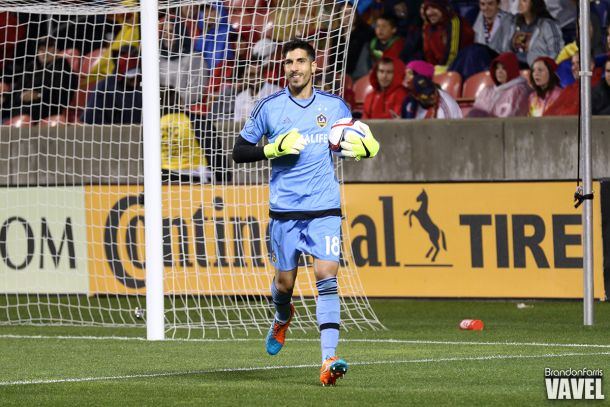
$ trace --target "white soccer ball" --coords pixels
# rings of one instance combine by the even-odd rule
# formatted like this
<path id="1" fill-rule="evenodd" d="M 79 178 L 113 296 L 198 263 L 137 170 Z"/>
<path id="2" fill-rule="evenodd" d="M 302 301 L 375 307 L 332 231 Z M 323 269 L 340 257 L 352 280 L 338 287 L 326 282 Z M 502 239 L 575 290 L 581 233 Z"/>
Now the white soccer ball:
<path id="1" fill-rule="evenodd" d="M 340 152 L 341 148 L 340 143 L 344 140 L 346 135 L 351 133 L 363 138 L 365 137 L 365 133 L 362 130 L 360 126 L 361 122 L 352 118 L 343 118 L 336 121 L 331 127 L 329 135 L 329 148 L 334 152 Z"/>

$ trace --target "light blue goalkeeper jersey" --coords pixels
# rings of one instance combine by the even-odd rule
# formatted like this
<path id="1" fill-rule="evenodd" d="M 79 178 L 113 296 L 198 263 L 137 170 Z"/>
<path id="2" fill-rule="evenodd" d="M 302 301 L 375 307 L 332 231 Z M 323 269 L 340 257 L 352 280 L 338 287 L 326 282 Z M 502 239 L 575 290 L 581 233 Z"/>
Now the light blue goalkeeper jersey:
<path id="1" fill-rule="evenodd" d="M 294 99 L 286 88 L 259 101 L 240 134 L 245 140 L 256 144 L 265 135 L 271 143 L 279 136 L 296 127 L 306 140 L 306 145 L 299 155 L 289 155 L 273 159 L 270 186 L 270 211 L 275 212 L 317 212 L 340 208 L 340 191 L 328 142 L 328 137 L 331 126 L 336 120 L 352 116 L 347 104 L 338 96 L 314 89 L 312 97 L 308 99 Z"/>

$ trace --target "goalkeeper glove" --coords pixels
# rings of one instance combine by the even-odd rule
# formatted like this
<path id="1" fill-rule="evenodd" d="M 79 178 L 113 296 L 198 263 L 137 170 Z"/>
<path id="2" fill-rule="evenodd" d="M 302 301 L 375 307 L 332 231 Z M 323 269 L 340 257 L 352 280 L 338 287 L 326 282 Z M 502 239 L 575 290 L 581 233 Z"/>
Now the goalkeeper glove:
<path id="1" fill-rule="evenodd" d="M 267 158 L 271 159 L 284 156 L 290 154 L 294 154 L 298 155 L 305 147 L 305 140 L 295 127 L 288 132 L 277 137 L 275 141 L 264 146 L 264 153 Z"/>
<path id="2" fill-rule="evenodd" d="M 358 121 L 359 128 L 366 134 L 364 138 L 352 133 L 347 133 L 345 140 L 340 143 L 342 150 L 341 152 L 344 157 L 353 157 L 358 161 L 362 158 L 373 158 L 378 152 L 380 147 L 378 141 L 373 136 L 368 125 Z"/>

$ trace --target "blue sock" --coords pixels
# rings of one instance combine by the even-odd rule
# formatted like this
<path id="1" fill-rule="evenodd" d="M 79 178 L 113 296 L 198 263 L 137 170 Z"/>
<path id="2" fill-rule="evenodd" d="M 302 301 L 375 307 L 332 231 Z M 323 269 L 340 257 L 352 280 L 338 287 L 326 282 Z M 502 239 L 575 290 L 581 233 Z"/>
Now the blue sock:
<path id="1" fill-rule="evenodd" d="M 278 290 L 275 284 L 275 280 L 273 280 L 271 287 L 272 299 L 276 310 L 275 319 L 281 324 L 286 323 L 290 317 L 290 307 L 292 292 L 287 293 L 283 293 Z"/>
<path id="2" fill-rule="evenodd" d="M 336 277 L 331 277 L 317 282 L 318 296 L 316 315 L 320 331 L 322 358 L 322 362 L 335 355 L 339 339 L 340 317 L 340 302 L 338 294 Z"/>

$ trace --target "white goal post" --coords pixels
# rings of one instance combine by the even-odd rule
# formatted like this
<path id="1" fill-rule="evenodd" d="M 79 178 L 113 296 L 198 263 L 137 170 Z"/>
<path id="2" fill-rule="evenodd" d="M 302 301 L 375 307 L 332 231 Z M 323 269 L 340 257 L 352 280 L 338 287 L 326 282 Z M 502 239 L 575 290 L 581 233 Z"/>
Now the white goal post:
<path id="1" fill-rule="evenodd" d="M 148 339 L 242 336 L 265 333 L 274 315 L 269 293 L 273 272 L 267 257 L 268 192 L 269 166 L 266 162 L 232 166 L 230 156 L 233 143 L 256 100 L 284 86 L 280 60 L 281 43 L 295 37 L 306 39 L 318 50 L 316 85 L 336 94 L 343 93 L 345 58 L 356 5 L 341 1 L 252 0 L 139 2 L 135 0 L 0 0 L 0 17 L 8 42 L 0 49 L 2 112 L 0 147 L 0 325 L 60 325 L 147 329 Z M 382 328 L 363 290 L 350 250 L 349 216 L 344 207 L 343 243 L 339 283 L 343 327 L 348 330 Z M 294 296 L 297 313 L 291 330 L 315 328 L 316 288 L 310 258 L 303 257 Z M 337 177 L 342 180 L 342 164 L 337 162 Z"/>

